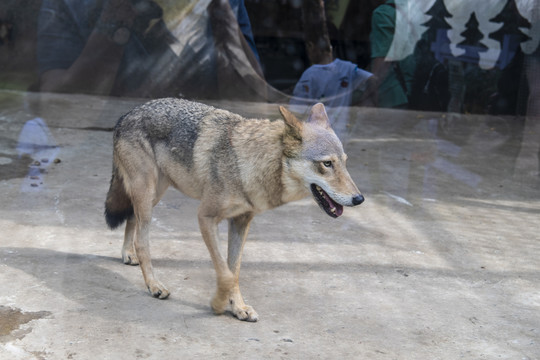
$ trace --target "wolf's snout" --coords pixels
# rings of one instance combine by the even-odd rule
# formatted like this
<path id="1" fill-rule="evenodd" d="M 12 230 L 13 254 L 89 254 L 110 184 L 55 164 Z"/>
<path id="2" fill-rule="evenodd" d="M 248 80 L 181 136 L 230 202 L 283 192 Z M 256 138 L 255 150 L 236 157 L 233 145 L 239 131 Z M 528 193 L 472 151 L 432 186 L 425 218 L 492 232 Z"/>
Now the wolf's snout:
<path id="1" fill-rule="evenodd" d="M 353 206 L 359 205 L 363 203 L 365 199 L 364 198 L 360 193 L 352 198 L 352 202 Z"/>

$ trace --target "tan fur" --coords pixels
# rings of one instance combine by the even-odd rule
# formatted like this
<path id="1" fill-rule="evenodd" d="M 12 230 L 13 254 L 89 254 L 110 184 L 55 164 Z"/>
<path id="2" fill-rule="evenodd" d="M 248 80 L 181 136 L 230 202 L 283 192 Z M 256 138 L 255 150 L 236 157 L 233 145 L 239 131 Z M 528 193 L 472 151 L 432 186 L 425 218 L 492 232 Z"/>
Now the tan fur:
<path id="1" fill-rule="evenodd" d="M 159 201 L 170 184 L 187 195 L 200 200 L 198 215 L 200 230 L 213 262 L 217 276 L 217 291 L 210 304 L 216 314 L 223 313 L 229 305 L 233 314 L 241 320 L 256 321 L 258 316 L 251 306 L 245 304 L 238 283 L 242 252 L 251 220 L 260 212 L 309 195 L 311 183 L 316 184 L 338 203 L 349 207 L 364 201 L 344 166 L 346 158 L 341 144 L 330 127 L 323 104 L 315 105 L 307 122 L 302 122 L 284 108 L 280 108 L 284 120 L 249 120 L 229 112 L 182 100 L 164 99 L 148 103 L 121 118 L 115 129 L 113 177 L 106 203 L 106 219 L 112 229 L 127 218 L 122 256 L 126 264 L 140 264 L 145 282 L 151 294 L 159 298 L 169 297 L 168 289 L 155 278 L 150 258 L 148 233 L 153 208 Z M 227 259 L 219 252 L 218 222 L 227 219 L 229 224 L 229 241 Z M 131 203 L 133 216 L 128 216 Z"/>

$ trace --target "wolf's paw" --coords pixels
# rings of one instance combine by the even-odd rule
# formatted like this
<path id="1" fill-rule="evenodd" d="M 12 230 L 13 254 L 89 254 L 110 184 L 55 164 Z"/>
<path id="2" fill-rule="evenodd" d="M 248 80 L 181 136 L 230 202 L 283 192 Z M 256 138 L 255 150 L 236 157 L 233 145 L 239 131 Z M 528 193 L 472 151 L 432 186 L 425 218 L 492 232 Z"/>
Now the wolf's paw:
<path id="1" fill-rule="evenodd" d="M 123 260 L 123 263 L 129 265 L 139 265 L 139 261 L 135 253 L 136 252 L 123 252 L 122 256 Z"/>
<path id="2" fill-rule="evenodd" d="M 232 309 L 233 314 L 240 320 L 251 322 L 257 322 L 258 320 L 258 315 L 252 306 L 246 305 L 240 307 L 233 304 Z"/>
<path id="3" fill-rule="evenodd" d="M 160 282 L 156 281 L 156 282 L 152 284 L 147 287 L 151 295 L 157 298 L 162 299 L 166 299 L 170 294 L 170 293 L 166 287 L 162 284 Z"/>
<path id="4" fill-rule="evenodd" d="M 229 271 L 218 275 L 217 284 L 217 289 L 215 294 L 211 301 L 211 306 L 215 314 L 219 315 L 224 313 L 227 308 L 229 304 L 229 296 L 234 285 L 234 278 L 233 274 Z"/>
<path id="5" fill-rule="evenodd" d="M 224 313 L 227 307 L 228 303 L 226 298 L 224 298 L 218 294 L 216 294 L 213 298 L 211 302 L 211 306 L 213 310 L 216 315 L 220 315 Z"/>

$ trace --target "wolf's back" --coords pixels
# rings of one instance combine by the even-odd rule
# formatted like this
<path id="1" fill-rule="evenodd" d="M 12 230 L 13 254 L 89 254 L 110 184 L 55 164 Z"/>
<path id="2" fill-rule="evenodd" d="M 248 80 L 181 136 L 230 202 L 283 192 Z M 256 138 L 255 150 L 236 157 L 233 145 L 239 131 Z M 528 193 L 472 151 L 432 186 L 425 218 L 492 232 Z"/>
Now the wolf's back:
<path id="1" fill-rule="evenodd" d="M 164 98 L 151 101 L 134 109 L 119 120 L 115 128 L 114 135 L 115 144 L 121 140 L 133 143 L 147 142 L 152 147 L 162 142 L 169 149 L 174 149 L 174 154 L 178 161 L 190 167 L 193 161 L 193 149 L 201 130 L 201 120 L 216 109 L 207 105 L 186 100 L 171 98 Z"/>
<path id="2" fill-rule="evenodd" d="M 143 135 L 150 140 L 155 141 L 163 140 L 167 138 L 175 137 L 186 138 L 195 135 L 201 119 L 216 109 L 207 105 L 182 99 L 170 98 L 164 98 L 150 101 L 142 105 L 137 107 L 121 117 L 115 127 L 114 135 L 116 140 L 120 137 L 124 137 L 128 138 L 135 135 Z"/>

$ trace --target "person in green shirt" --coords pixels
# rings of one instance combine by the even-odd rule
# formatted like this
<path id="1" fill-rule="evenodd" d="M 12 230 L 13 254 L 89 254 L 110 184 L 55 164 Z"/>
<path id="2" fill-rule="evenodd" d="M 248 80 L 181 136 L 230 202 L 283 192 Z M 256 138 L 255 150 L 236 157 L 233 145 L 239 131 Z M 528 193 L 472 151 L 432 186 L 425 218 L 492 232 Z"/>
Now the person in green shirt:
<path id="1" fill-rule="evenodd" d="M 413 77 L 414 69 L 414 61 L 411 55 L 402 60 L 398 61 L 387 61 L 386 58 L 392 44 L 394 37 L 396 18 L 396 6 L 394 0 L 382 0 L 373 12 L 370 38 L 372 63 L 371 68 L 372 72 L 378 80 L 377 103 L 377 107 L 390 108 L 408 108 L 408 96 L 410 93 Z"/>

